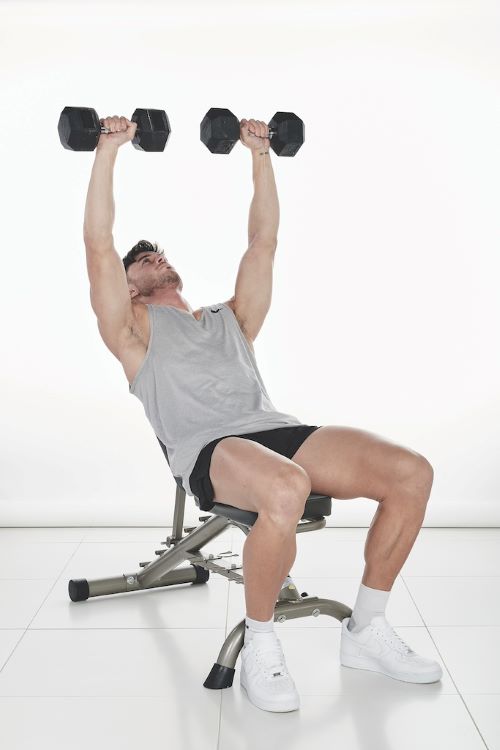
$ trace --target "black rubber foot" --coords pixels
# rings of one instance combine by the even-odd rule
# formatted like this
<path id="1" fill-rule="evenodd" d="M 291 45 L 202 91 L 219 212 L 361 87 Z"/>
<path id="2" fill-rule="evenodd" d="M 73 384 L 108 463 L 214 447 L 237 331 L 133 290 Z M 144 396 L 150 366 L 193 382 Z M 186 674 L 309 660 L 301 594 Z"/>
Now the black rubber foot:
<path id="1" fill-rule="evenodd" d="M 89 599 L 89 587 L 87 579 L 73 579 L 69 581 L 68 588 L 69 595 L 71 600 L 75 602 L 78 601 L 83 601 Z"/>
<path id="2" fill-rule="evenodd" d="M 208 676 L 203 684 L 205 688 L 214 689 L 224 689 L 232 686 L 235 672 L 235 668 L 226 667 L 222 666 L 215 662 Z"/>
<path id="3" fill-rule="evenodd" d="M 193 585 L 196 584 L 206 583 L 209 579 L 210 571 L 202 567 L 195 564 L 192 564 L 195 569 L 196 573 L 196 579 L 193 583 Z"/>

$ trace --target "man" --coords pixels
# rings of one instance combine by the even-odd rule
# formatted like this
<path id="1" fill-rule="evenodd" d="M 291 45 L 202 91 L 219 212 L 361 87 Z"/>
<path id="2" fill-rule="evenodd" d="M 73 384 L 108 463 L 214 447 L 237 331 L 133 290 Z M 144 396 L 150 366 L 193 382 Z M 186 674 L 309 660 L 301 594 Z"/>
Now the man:
<path id="1" fill-rule="evenodd" d="M 254 191 L 248 223 L 248 247 L 239 266 L 234 295 L 227 301 L 193 311 L 183 294 L 183 281 L 161 248 L 147 241 L 139 241 L 121 261 L 114 247 L 112 232 L 114 217 L 113 170 L 118 148 L 133 138 L 137 126 L 126 118 L 114 116 L 101 121 L 112 132 L 100 136 L 87 197 L 84 232 L 92 304 L 103 340 L 123 366 L 131 392 L 140 399 L 156 434 L 166 448 L 170 467 L 178 483 L 208 511 L 216 501 L 259 513 L 243 547 L 246 617 L 245 642 L 242 650 L 241 681 L 252 703 L 265 710 L 287 711 L 299 708 L 299 696 L 286 665 L 280 642 L 273 629 L 274 606 L 296 556 L 296 527 L 311 491 L 343 499 L 364 497 L 376 500 L 379 504 L 366 538 L 364 572 L 352 615 L 342 622 L 340 661 L 346 666 L 377 671 L 399 680 L 424 683 L 440 680 L 443 671 L 437 662 L 418 656 L 402 641 L 385 618 L 385 608 L 393 584 L 411 550 L 423 521 L 433 481 L 433 468 L 421 454 L 366 431 L 347 427 L 303 425 L 295 416 L 275 410 L 257 367 L 253 343 L 270 308 L 273 264 L 277 244 L 279 205 L 269 149 L 268 125 L 255 119 L 240 120 L 240 140 L 252 153 Z"/>

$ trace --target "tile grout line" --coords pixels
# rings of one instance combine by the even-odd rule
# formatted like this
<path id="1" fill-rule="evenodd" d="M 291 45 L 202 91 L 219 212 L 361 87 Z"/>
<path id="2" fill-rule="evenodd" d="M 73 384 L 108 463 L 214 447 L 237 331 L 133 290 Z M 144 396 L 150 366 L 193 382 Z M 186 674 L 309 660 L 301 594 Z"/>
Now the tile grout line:
<path id="1" fill-rule="evenodd" d="M 31 624 L 44 604 L 63 574 L 64 571 L 68 564 L 73 558 L 89 536 L 87 532 L 80 541 L 72 554 L 65 564 L 60 573 L 57 577 L 44 599 L 26 627 L 22 636 L 0 669 L 0 673 L 8 662 L 19 645 L 24 638 L 28 629 L 39 630 L 30 628 Z M 425 628 L 431 639 L 444 664 L 446 664 L 437 645 L 434 640 L 422 615 L 406 583 L 405 579 L 401 576 L 402 581 L 409 595 L 421 618 Z M 450 672 L 447 667 L 448 673 L 464 705 L 486 748 L 488 747 L 469 709 Z M 417 577 L 422 578 L 433 578 L 437 577 L 442 578 L 466 577 L 481 578 L 498 578 L 499 576 L 407 576 L 407 578 Z M 218 750 L 220 743 L 220 732 L 222 708 L 222 691 L 221 694 L 221 701 L 219 711 L 219 722 L 217 744 L 217 750 Z M 228 617 L 229 613 L 229 601 L 230 587 L 228 584 L 228 591 L 226 605 L 226 623 L 225 630 L 227 630 Z M 56 628 L 51 628 L 48 630 L 59 630 Z M 18 579 L 2 579 L 5 580 L 20 580 Z M 144 628 L 135 628 L 140 630 Z M 44 581 L 48 579 L 40 579 Z M 64 698 L 68 696 L 60 696 Z M 90 696 L 82 696 L 86 698 Z"/>
<path id="2" fill-rule="evenodd" d="M 445 666 L 449 676 L 469 716 L 487 750 L 489 750 L 488 746 L 466 702 L 453 677 L 451 672 L 432 635 L 430 632 L 426 622 L 403 577 L 400 575 L 402 581 L 411 599 L 421 618 L 427 632 Z"/>
<path id="3" fill-rule="evenodd" d="M 0 668 L 0 674 L 1 674 L 26 635 L 29 629 L 31 624 L 45 603 L 61 577 L 65 569 L 71 560 L 75 555 L 83 543 L 83 539 L 79 541 L 72 554 L 65 562 L 63 567 L 38 608 L 32 617 L 25 629 L 23 634 L 14 647 L 14 648 Z M 33 580 L 39 580 L 38 578 Z M 46 580 L 45 578 L 40 580 Z M 48 630 L 53 630 L 52 628 Z"/>
<path id="4" fill-rule="evenodd" d="M 217 739 L 216 750 L 219 750 L 220 746 L 221 732 L 222 712 L 223 696 L 223 690 L 220 690 L 219 717 L 218 724 Z M 226 611 L 224 634 L 226 634 L 228 625 L 229 607 L 229 601 L 231 588 L 230 587 L 231 581 L 227 579 L 227 588 Z M 230 538 L 229 543 L 231 548 L 231 552 L 233 552 L 233 546 L 235 529 L 232 525 Z"/>

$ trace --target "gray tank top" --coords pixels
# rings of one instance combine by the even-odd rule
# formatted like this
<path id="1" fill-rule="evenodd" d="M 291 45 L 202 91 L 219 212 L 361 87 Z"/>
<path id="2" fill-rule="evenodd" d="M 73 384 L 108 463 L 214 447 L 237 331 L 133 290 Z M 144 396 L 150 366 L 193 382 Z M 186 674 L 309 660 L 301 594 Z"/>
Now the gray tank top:
<path id="1" fill-rule="evenodd" d="M 150 339 L 145 358 L 129 388 L 130 392 L 142 402 L 147 417 L 156 435 L 166 447 L 170 468 L 178 484 L 182 485 L 188 495 L 194 495 L 188 481 L 201 449 L 215 438 L 303 424 L 296 417 L 276 410 L 268 394 L 257 366 L 255 357 L 230 307 L 223 302 L 215 305 L 204 307 L 199 321 L 191 314 L 171 306 L 147 305 L 150 327 Z"/>

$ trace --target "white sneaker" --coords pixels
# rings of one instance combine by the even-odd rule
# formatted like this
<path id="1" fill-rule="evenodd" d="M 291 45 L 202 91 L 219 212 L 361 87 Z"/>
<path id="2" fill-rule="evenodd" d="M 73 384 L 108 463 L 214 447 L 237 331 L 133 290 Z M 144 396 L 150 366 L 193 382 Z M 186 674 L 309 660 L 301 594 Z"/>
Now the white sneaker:
<path id="1" fill-rule="evenodd" d="M 438 662 L 418 655 L 397 635 L 384 616 L 374 616 L 369 625 L 357 632 L 349 631 L 347 627 L 350 618 L 345 618 L 342 622 L 340 657 L 341 664 L 349 667 L 379 672 L 398 680 L 415 683 L 430 683 L 438 681 L 442 676 L 442 669 Z"/>
<path id="2" fill-rule="evenodd" d="M 250 641 L 244 645 L 241 651 L 241 660 L 240 683 L 247 693 L 249 700 L 258 707 L 264 710 L 282 712 L 297 710 L 300 704 L 300 699 L 294 682 L 288 672 L 281 644 L 275 632 L 266 633 L 255 633 Z"/>

